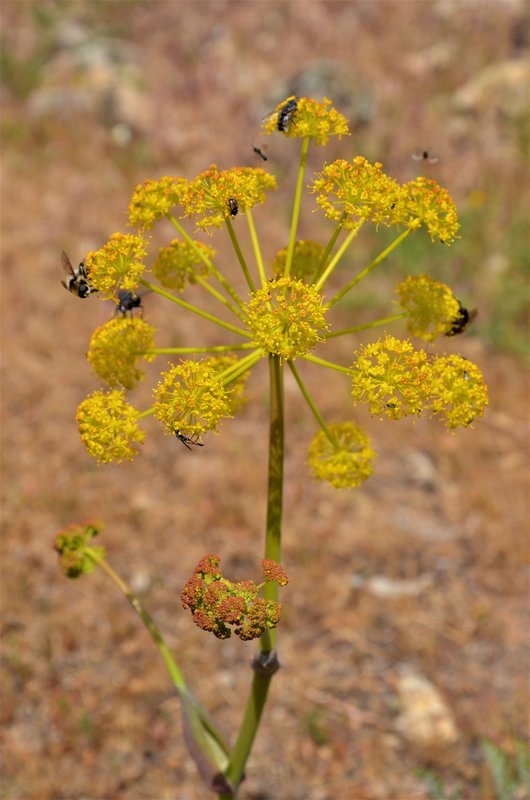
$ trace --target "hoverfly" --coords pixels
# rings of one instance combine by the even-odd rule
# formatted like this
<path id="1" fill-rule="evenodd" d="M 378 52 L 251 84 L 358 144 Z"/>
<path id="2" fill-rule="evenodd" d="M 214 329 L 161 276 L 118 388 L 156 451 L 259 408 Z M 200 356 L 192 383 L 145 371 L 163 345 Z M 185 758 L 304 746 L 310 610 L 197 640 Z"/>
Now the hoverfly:
<path id="1" fill-rule="evenodd" d="M 287 132 L 293 117 L 298 107 L 298 99 L 294 98 L 286 102 L 277 112 L 277 122 L 276 126 L 278 131 L 283 132 Z"/>
<path id="2" fill-rule="evenodd" d="M 122 289 L 117 291 L 118 302 L 115 308 L 115 315 L 121 313 L 124 318 L 129 311 L 132 318 L 132 312 L 134 308 L 140 308 L 140 315 L 143 316 L 143 309 L 141 305 L 142 300 L 142 296 L 136 294 L 132 292 Z"/>
<path id="3" fill-rule="evenodd" d="M 97 291 L 89 282 L 84 260 L 80 262 L 79 266 L 75 270 L 73 267 L 67 254 L 63 250 L 61 254 L 63 268 L 68 277 L 66 281 L 61 281 L 61 284 L 70 292 L 83 299 L 87 297 L 93 292 Z"/>
<path id="4" fill-rule="evenodd" d="M 228 198 L 227 203 L 230 213 L 230 217 L 231 216 L 235 217 L 239 211 L 239 207 L 238 203 L 236 199 L 232 197 Z"/>
<path id="5" fill-rule="evenodd" d="M 252 147 L 255 154 L 259 156 L 261 160 L 266 161 L 268 160 L 268 156 L 263 152 L 263 150 L 258 147 L 253 145 Z"/>
<path id="6" fill-rule="evenodd" d="M 449 336 L 454 336 L 463 333 L 476 317 L 478 312 L 476 309 L 470 311 L 464 307 L 459 300 L 459 310 L 453 321 L 450 330 L 444 335 Z"/>
<path id="7" fill-rule="evenodd" d="M 428 150 L 417 149 L 412 155 L 412 159 L 418 161 L 426 161 L 431 164 L 434 164 L 438 162 L 438 157 L 434 155 Z"/>
<path id="8" fill-rule="evenodd" d="M 182 433 L 176 428 L 174 426 L 173 431 L 177 439 L 182 442 L 182 443 L 187 449 L 192 450 L 190 445 L 197 446 L 204 446 L 203 443 L 198 441 L 198 435 L 193 438 L 188 437 Z"/>

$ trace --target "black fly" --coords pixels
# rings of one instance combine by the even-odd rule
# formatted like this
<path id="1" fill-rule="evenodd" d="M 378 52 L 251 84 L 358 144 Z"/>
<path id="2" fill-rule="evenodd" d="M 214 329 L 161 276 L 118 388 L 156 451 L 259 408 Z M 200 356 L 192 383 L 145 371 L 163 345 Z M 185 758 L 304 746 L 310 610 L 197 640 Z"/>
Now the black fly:
<path id="1" fill-rule="evenodd" d="M 476 317 L 478 313 L 476 309 L 469 311 L 459 301 L 459 310 L 453 321 L 450 330 L 444 335 L 449 336 L 454 336 L 463 333 Z"/>
<path id="2" fill-rule="evenodd" d="M 259 156 L 263 161 L 267 161 L 268 157 L 259 147 L 253 146 L 253 150 L 255 154 Z"/>
<path id="3" fill-rule="evenodd" d="M 419 149 L 412 154 L 412 159 L 418 161 L 427 161 L 432 164 L 437 163 L 439 159 L 434 155 L 427 150 L 423 150 Z"/>
<path id="4" fill-rule="evenodd" d="M 115 315 L 121 313 L 124 318 L 129 311 L 132 318 L 132 312 L 134 308 L 139 308 L 142 316 L 143 316 L 143 310 L 141 304 L 142 298 L 134 293 L 123 289 L 117 291 L 118 302 L 115 309 Z"/>
<path id="5" fill-rule="evenodd" d="M 231 197 L 227 199 L 228 208 L 229 206 L 230 215 L 234 217 L 236 216 L 239 210 L 239 208 L 238 203 L 236 199 L 232 197 Z"/>

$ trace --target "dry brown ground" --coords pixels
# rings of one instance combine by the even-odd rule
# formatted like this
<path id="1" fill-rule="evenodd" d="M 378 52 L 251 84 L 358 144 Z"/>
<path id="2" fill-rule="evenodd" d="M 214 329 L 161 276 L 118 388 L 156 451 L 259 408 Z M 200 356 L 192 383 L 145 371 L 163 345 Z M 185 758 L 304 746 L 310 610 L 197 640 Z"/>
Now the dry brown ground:
<path id="1" fill-rule="evenodd" d="M 207 796 L 182 745 L 179 708 L 161 662 L 127 605 L 102 574 L 70 583 L 59 572 L 51 543 L 61 525 L 93 515 L 106 521 L 105 541 L 111 562 L 135 586 L 173 645 L 193 689 L 230 735 L 237 729 L 249 676 L 250 644 L 215 641 L 194 627 L 178 602 L 178 591 L 199 557 L 216 552 L 234 579 L 256 574 L 264 520 L 266 408 L 264 367 L 251 378 L 249 408 L 201 451 L 190 453 L 151 427 L 143 456 L 131 464 L 98 468 L 82 450 L 73 421 L 77 404 L 96 384 L 83 357 L 93 327 L 109 317 L 109 307 L 91 299 L 82 304 L 59 286 L 61 248 L 77 259 L 122 227 L 132 187 L 140 180 L 166 173 L 191 176 L 209 164 L 249 163 L 260 116 L 297 72 L 319 59 L 336 58 L 359 73 L 378 102 L 374 118 L 356 136 L 326 149 L 325 158 L 362 152 L 384 161 L 390 174 L 406 178 L 412 149 L 439 144 L 446 151 L 436 174 L 465 208 L 474 187 L 495 184 L 493 224 L 482 230 L 484 254 L 506 254 L 503 232 L 525 163 L 496 109 L 480 108 L 457 125 L 447 109 L 455 91 L 489 64 L 512 58 L 523 4 L 472 2 L 229 2 L 25 3 L 3 1 L 3 36 L 19 60 L 18 80 L 43 42 L 61 32 L 61 46 L 44 51 L 40 83 L 31 91 L 12 85 L 3 91 L 2 293 L 3 309 L 3 679 L 4 771 L 1 797 L 7 800 L 177 800 Z M 337 493 L 308 479 L 305 448 L 315 429 L 289 379 L 284 565 L 290 577 L 280 636 L 282 662 L 248 768 L 242 798 L 411 799 L 428 797 L 414 770 L 422 765 L 445 777 L 448 787 L 464 786 L 464 798 L 492 798 L 479 746 L 482 737 L 493 739 L 510 753 L 528 722 L 527 373 L 515 356 L 493 351 L 473 332 L 446 345 L 479 363 L 491 387 L 491 409 L 474 428 L 451 435 L 431 422 L 393 424 L 364 419 L 379 452 L 377 474 L 358 492 Z M 458 731 L 447 746 L 435 733 L 431 745 L 420 747 L 400 729 L 399 678 L 405 668 L 419 670 L 442 693 Z M 147 298 L 146 313 L 166 341 L 214 343 L 213 333 L 186 317 L 176 322 L 158 298 Z M 358 573 L 405 579 L 427 576 L 423 589 L 415 595 L 384 599 L 351 582 Z M 319 374 L 304 372 L 326 416 L 351 417 L 347 386 L 339 377 L 323 387 Z M 288 206 L 255 215 L 262 227 L 271 212 L 269 255 L 284 244 Z M 74 65 L 76 24 L 96 40 L 94 61 L 82 72 Z M 272 171 L 291 175 L 289 142 L 270 142 Z M 123 64 L 101 63 L 102 37 L 110 32 Z M 473 285 L 485 286 L 481 316 L 487 316 L 491 272 Z M 337 344 L 336 358 L 348 364 L 352 343 Z M 327 230 L 310 216 L 305 236 Z M 135 398 L 146 400 L 154 370 Z"/>

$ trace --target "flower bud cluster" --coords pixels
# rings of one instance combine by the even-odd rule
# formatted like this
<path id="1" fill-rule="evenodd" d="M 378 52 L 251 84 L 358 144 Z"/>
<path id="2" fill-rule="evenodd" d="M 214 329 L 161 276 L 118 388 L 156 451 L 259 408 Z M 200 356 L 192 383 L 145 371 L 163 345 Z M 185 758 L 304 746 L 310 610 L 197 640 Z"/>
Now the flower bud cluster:
<path id="1" fill-rule="evenodd" d="M 91 550 L 101 558 L 105 558 L 105 551 L 103 547 L 92 545 L 92 539 L 98 535 L 103 526 L 99 523 L 90 522 L 85 524 L 70 524 L 63 529 L 56 535 L 54 546 L 59 556 L 61 571 L 69 578 L 76 578 L 84 574 L 91 574 L 96 567 L 96 562 L 86 553 L 86 549 L 89 545 Z"/>

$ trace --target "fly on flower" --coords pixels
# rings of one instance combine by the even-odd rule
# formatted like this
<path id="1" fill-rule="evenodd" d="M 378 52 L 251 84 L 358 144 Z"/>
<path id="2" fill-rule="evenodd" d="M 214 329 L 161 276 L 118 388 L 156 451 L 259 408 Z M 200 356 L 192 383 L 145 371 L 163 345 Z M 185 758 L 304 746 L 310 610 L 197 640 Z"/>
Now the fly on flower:
<path id="1" fill-rule="evenodd" d="M 190 445 L 197 446 L 204 446 L 203 443 L 198 441 L 198 436 L 190 438 L 183 434 L 178 429 L 174 427 L 173 431 L 177 439 L 182 442 L 182 443 L 187 449 L 192 450 Z"/>
<path id="2" fill-rule="evenodd" d="M 230 216 L 231 216 L 235 217 L 239 211 L 239 207 L 238 203 L 236 199 L 232 197 L 231 197 L 227 199 L 228 208 L 229 206 Z"/>
<path id="3" fill-rule="evenodd" d="M 477 308 L 470 311 L 464 307 L 460 301 L 458 301 L 459 305 L 459 310 L 456 317 L 455 317 L 449 330 L 445 335 L 448 336 L 454 336 L 464 332 L 476 317 L 478 313 Z"/>
<path id="4" fill-rule="evenodd" d="M 66 281 L 61 281 L 61 284 L 70 292 L 83 299 L 87 297 L 93 292 L 97 291 L 89 282 L 84 260 L 80 262 L 79 266 L 75 270 L 73 267 L 67 254 L 63 251 L 61 255 L 63 268 L 68 277 Z"/>
<path id="5" fill-rule="evenodd" d="M 435 164 L 439 160 L 437 156 L 433 154 L 428 150 L 417 149 L 412 155 L 412 159 L 416 161 L 426 161 L 431 164 Z"/>
<path id="6" fill-rule="evenodd" d="M 286 102 L 277 112 L 277 130 L 281 132 L 287 132 L 289 128 L 292 119 L 298 107 L 298 102 L 297 97 Z"/>
<path id="7" fill-rule="evenodd" d="M 122 289 L 117 291 L 118 302 L 115 308 L 115 316 L 121 313 L 124 318 L 129 311 L 131 318 L 132 316 L 132 312 L 134 308 L 138 308 L 140 311 L 140 316 L 143 316 L 143 309 L 141 303 L 143 297 L 132 292 Z"/>

